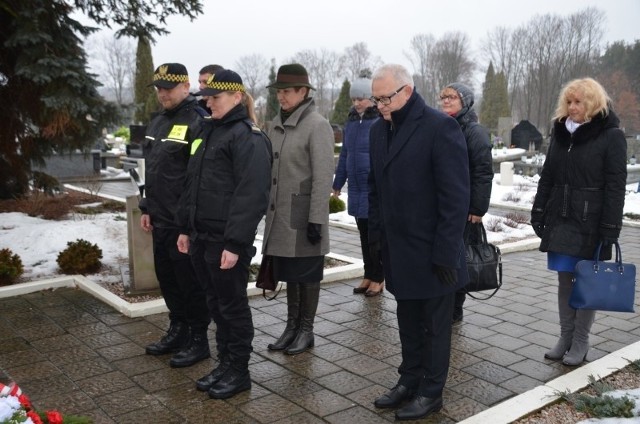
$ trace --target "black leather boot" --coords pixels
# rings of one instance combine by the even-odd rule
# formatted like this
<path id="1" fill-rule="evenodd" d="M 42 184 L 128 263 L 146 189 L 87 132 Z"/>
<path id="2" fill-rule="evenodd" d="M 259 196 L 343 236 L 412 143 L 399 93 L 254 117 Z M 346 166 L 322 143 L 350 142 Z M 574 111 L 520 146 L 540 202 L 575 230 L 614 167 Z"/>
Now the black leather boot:
<path id="1" fill-rule="evenodd" d="M 177 352 L 185 346 L 189 339 L 189 329 L 186 323 L 178 321 L 171 323 L 166 335 L 162 337 L 160 341 L 147 345 L 145 349 L 146 354 L 153 355 L 160 355 Z"/>
<path id="2" fill-rule="evenodd" d="M 210 398 L 219 399 L 227 399 L 240 392 L 248 390 L 251 388 L 251 380 L 247 365 L 241 366 L 232 364 L 219 381 L 214 384 L 208 391 Z"/>
<path id="3" fill-rule="evenodd" d="M 300 283 L 291 283 L 287 282 L 287 307 L 288 311 L 287 318 L 287 324 L 283 333 L 277 340 L 276 342 L 268 345 L 268 349 L 277 351 L 286 349 L 294 340 L 297 334 L 299 328 L 300 314 Z"/>
<path id="4" fill-rule="evenodd" d="M 320 288 L 320 282 L 312 283 L 300 283 L 300 325 L 299 330 L 293 342 L 286 348 L 285 353 L 292 355 L 298 354 L 303 352 L 314 346 L 314 342 L 313 325 L 318 304 Z"/>
<path id="5" fill-rule="evenodd" d="M 228 357 L 222 357 L 218 366 L 209 373 L 196 381 L 196 386 L 197 390 L 202 391 L 207 391 L 222 378 L 231 365 L 231 362 Z"/>
<path id="6" fill-rule="evenodd" d="M 189 343 L 186 348 L 175 354 L 169 361 L 170 366 L 177 368 L 190 366 L 200 361 L 210 357 L 210 350 L 206 332 L 199 331 L 191 334 L 191 337 Z"/>

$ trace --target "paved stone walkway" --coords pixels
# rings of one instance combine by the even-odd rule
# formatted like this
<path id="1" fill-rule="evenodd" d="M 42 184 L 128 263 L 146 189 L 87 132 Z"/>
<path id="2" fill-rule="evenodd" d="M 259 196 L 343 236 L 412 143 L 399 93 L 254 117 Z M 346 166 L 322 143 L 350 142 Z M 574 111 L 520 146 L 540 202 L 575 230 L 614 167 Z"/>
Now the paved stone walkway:
<path id="1" fill-rule="evenodd" d="M 394 421 L 394 410 L 376 410 L 371 401 L 396 383 L 398 376 L 396 370 L 401 360 L 394 299 L 389 293 L 371 299 L 351 293 L 358 280 L 323 284 L 316 323 L 316 347 L 296 357 L 268 351 L 267 345 L 284 330 L 286 313 L 286 294 L 270 302 L 257 295 L 250 300 L 256 332 L 251 363 L 252 389 L 227 400 L 213 400 L 195 389 L 195 380 L 210 371 L 216 361 L 208 360 L 186 369 L 173 369 L 168 366 L 169 356 L 155 357 L 145 355 L 143 346 L 161 337 L 168 325 L 167 313 L 130 319 L 78 289 L 62 289 L 0 299 L 0 382 L 16 381 L 31 398 L 37 408 L 56 408 L 64 413 L 89 415 L 98 423 L 337 423 L 381 423 Z M 546 270 L 546 256 L 536 250 L 504 254 L 504 286 L 491 301 L 466 301 L 464 322 L 454 327 L 450 373 L 444 395 L 445 406 L 441 412 L 419 422 L 454 423 L 572 370 L 542 356 L 554 343 L 558 334 L 555 274 Z M 640 318 L 637 314 L 598 313 L 593 327 L 591 361 L 640 339 Z M 361 257 L 357 233 L 332 227 L 332 252 Z M 640 229 L 624 227 L 621 240 L 625 262 L 640 263 Z M 213 332 L 210 328 L 211 349 L 215 350 Z"/>

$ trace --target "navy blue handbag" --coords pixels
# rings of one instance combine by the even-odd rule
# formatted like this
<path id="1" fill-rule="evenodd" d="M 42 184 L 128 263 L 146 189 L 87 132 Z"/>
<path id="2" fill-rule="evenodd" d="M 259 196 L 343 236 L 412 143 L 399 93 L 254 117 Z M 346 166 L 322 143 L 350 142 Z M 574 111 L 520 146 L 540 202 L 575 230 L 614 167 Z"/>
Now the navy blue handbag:
<path id="1" fill-rule="evenodd" d="M 584 309 L 623 312 L 634 312 L 636 268 L 634 264 L 626 264 L 622 262 L 621 250 L 619 244 L 615 241 L 616 257 L 615 262 L 604 262 L 599 260 L 602 243 L 597 246 L 594 259 L 579 261 L 575 268 L 573 290 L 568 304 L 575 309 Z"/>

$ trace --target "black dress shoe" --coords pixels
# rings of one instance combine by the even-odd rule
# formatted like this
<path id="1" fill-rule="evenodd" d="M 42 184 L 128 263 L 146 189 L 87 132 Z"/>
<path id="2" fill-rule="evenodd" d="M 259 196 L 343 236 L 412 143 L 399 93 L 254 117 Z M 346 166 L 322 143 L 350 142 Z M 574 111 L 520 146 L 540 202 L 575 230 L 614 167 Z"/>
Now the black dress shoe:
<path id="1" fill-rule="evenodd" d="M 368 290 L 370 283 L 371 285 L 371 280 L 367 279 L 363 279 L 360 285 L 360 286 L 353 288 L 353 293 L 356 294 L 363 294 Z"/>
<path id="2" fill-rule="evenodd" d="M 443 405 L 442 401 L 442 397 L 432 398 L 421 396 L 416 396 L 411 402 L 396 412 L 395 417 L 398 420 L 416 420 L 424 417 L 431 413 L 440 411 Z"/>
<path id="3" fill-rule="evenodd" d="M 231 366 L 224 374 L 222 378 L 217 382 L 207 391 L 210 398 L 219 399 L 226 399 L 231 397 L 236 394 L 251 388 L 251 381 L 249 371 L 246 369 L 240 370 Z"/>
<path id="4" fill-rule="evenodd" d="M 208 374 L 204 376 L 196 381 L 196 386 L 197 390 L 202 391 L 207 391 L 215 384 L 221 379 L 230 366 L 230 362 L 223 360 L 215 369 Z"/>
<path id="5" fill-rule="evenodd" d="M 365 292 L 365 296 L 368 297 L 374 297 L 380 295 L 384 292 L 384 282 L 380 283 L 372 282 L 372 284 L 379 284 L 379 290 L 375 291 L 371 289 L 371 285 L 370 288 Z"/>
<path id="6" fill-rule="evenodd" d="M 404 400 L 410 399 L 413 395 L 413 391 L 406 387 L 402 385 L 396 385 L 393 389 L 374 400 L 374 405 L 378 408 L 395 408 L 399 406 Z"/>

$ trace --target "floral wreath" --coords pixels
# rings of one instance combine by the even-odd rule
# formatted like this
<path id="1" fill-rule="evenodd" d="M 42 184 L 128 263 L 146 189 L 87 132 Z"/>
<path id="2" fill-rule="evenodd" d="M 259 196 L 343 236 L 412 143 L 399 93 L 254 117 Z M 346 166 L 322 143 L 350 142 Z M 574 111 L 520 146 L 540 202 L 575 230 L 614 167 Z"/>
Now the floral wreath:
<path id="1" fill-rule="evenodd" d="M 87 424 L 91 422 L 87 417 L 69 416 L 63 417 L 61 413 L 55 410 L 51 410 L 41 413 L 37 412 L 33 407 L 29 399 L 15 383 L 8 385 L 0 383 L 0 423 L 15 424 Z"/>

